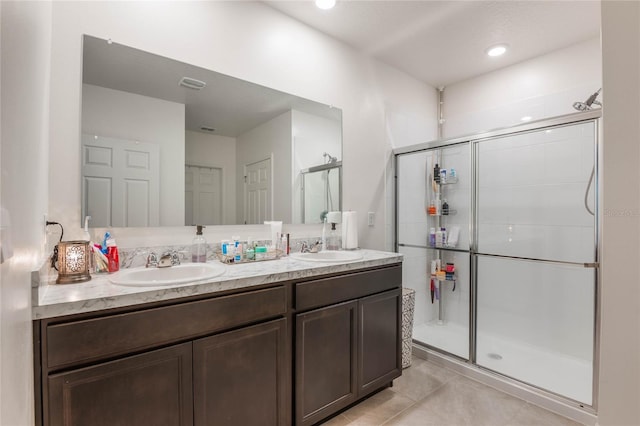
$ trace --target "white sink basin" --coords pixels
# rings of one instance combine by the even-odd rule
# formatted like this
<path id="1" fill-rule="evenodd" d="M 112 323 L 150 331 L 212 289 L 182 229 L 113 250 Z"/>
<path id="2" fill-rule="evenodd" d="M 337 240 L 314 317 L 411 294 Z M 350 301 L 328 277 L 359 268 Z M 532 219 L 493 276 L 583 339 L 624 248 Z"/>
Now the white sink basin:
<path id="1" fill-rule="evenodd" d="M 129 286 L 162 286 L 192 282 L 212 278 L 222 275 L 225 271 L 225 266 L 221 264 L 203 263 L 186 263 L 180 265 L 163 268 L 148 268 L 142 267 L 136 268 L 124 269 L 108 277 L 113 284 Z"/>
<path id="2" fill-rule="evenodd" d="M 363 257 L 362 253 L 358 251 L 340 251 L 326 250 L 315 253 L 291 253 L 290 257 L 299 260 L 315 262 L 331 262 L 335 263 L 356 261 L 362 259 Z"/>

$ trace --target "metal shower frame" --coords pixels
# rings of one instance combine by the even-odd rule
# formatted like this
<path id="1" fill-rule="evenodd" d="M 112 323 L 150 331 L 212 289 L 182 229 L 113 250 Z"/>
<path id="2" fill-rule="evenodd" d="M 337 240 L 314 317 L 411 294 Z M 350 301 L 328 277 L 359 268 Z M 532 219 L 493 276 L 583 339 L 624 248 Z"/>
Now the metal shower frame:
<path id="1" fill-rule="evenodd" d="M 400 245 L 398 239 L 399 230 L 398 215 L 398 156 L 468 143 L 470 152 L 470 176 L 474 177 L 470 193 L 469 239 L 470 283 L 469 324 L 469 355 L 467 359 L 462 358 L 438 348 L 413 340 L 414 348 L 423 353 L 436 353 L 443 362 L 449 362 L 482 374 L 477 376 L 489 375 L 493 380 L 538 396 L 540 400 L 551 399 L 558 403 L 580 410 L 589 415 L 595 415 L 598 407 L 599 364 L 600 358 L 600 301 L 601 271 L 600 267 L 601 239 L 601 172 L 599 162 L 601 155 L 599 118 L 603 115 L 600 108 L 588 111 L 559 116 L 479 133 L 448 139 L 437 140 L 400 148 L 393 150 L 394 202 L 394 249 L 398 253 Z M 536 386 L 529 384 L 476 364 L 477 324 L 477 244 L 477 219 L 478 185 L 476 164 L 478 143 L 498 137 L 523 134 L 548 128 L 567 126 L 585 122 L 593 122 L 595 126 L 594 161 L 595 172 L 594 177 L 595 210 L 594 221 L 594 263 L 583 264 L 584 267 L 593 268 L 595 281 L 594 298 L 592 404 L 588 405 Z M 567 264 L 567 262 L 547 261 L 553 263 Z"/>

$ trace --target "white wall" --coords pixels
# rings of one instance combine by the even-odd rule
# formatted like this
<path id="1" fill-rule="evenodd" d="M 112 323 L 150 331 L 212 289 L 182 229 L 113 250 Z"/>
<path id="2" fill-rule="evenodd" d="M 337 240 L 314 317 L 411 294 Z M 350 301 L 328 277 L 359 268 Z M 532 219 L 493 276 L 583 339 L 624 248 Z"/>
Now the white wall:
<path id="1" fill-rule="evenodd" d="M 445 138 L 454 137 L 522 123 L 521 118 L 528 115 L 534 120 L 577 112 L 571 107 L 575 101 L 584 101 L 590 95 L 601 87 L 602 81 L 601 69 L 602 65 L 600 43 L 599 39 L 593 39 L 517 64 L 445 87 L 444 96 L 444 114 L 445 122 L 443 132 Z"/>
<path id="2" fill-rule="evenodd" d="M 341 122 L 306 113 L 296 110 L 292 110 L 293 142 L 293 157 L 292 174 L 293 186 L 292 197 L 293 201 L 292 212 L 293 223 L 302 223 L 302 204 L 301 193 L 302 177 L 299 171 L 326 163 L 328 159 L 322 156 L 325 152 L 342 161 L 342 129 Z M 319 194 L 317 198 L 325 198 Z M 334 210 L 338 210 L 337 204 Z"/>
<path id="3" fill-rule="evenodd" d="M 158 145 L 160 154 L 160 226 L 178 226 L 184 224 L 184 194 L 185 190 L 184 173 L 185 139 L 185 105 L 154 98 L 92 85 L 84 84 L 82 91 L 82 133 L 152 143 Z"/>
<path id="4" fill-rule="evenodd" d="M 223 224 L 228 225 L 239 223 L 236 217 L 236 142 L 235 138 L 224 136 L 192 131 L 186 131 L 185 141 L 186 145 L 185 160 L 187 164 L 191 165 L 210 166 L 222 168 L 223 180 Z"/>
<path id="5" fill-rule="evenodd" d="M 220 72 L 340 108 L 343 112 L 344 201 L 345 207 L 359 212 L 360 246 L 383 249 L 385 240 L 385 190 L 385 172 L 391 148 L 385 123 L 386 114 L 390 111 L 405 118 L 404 128 L 419 128 L 406 122 L 435 122 L 435 91 L 405 74 L 357 53 L 351 48 L 305 26 L 258 2 L 55 2 L 53 6 L 53 27 L 52 100 L 56 106 L 52 111 L 50 209 L 53 216 L 64 222 L 71 235 L 80 233 L 79 171 L 61 167 L 63 158 L 66 164 L 78 164 L 81 43 L 83 33 L 104 38 Z M 376 227 L 366 227 L 366 211 L 378 212 Z M 146 30 L 140 30 L 142 22 Z"/>
<path id="6" fill-rule="evenodd" d="M 10 215 L 11 227 L 2 231 L 8 233 L 13 245 L 13 256 L 0 265 L 0 425 L 29 425 L 34 423 L 33 360 L 30 271 L 38 268 L 44 256 L 44 215 L 47 209 L 49 99 L 51 52 L 50 42 L 52 5 L 48 2 L 0 2 L 1 22 L 1 153 L 0 204 Z"/>
<path id="7" fill-rule="evenodd" d="M 291 190 L 292 186 L 291 175 L 292 129 L 292 111 L 288 111 L 252 129 L 237 137 L 236 151 L 237 165 L 236 178 L 237 196 L 237 223 L 244 223 L 244 182 L 245 166 L 267 159 L 272 159 L 272 192 L 271 196 L 273 217 L 268 217 L 268 220 L 278 220 L 287 223 L 291 223 Z"/>
<path id="8" fill-rule="evenodd" d="M 640 208 L 640 73 L 640 2 L 607 1 L 602 3 L 602 26 L 604 94 L 603 142 L 602 146 L 604 165 L 602 188 L 603 192 L 603 243 L 601 300 L 600 393 L 598 422 L 601 426 L 640 425 L 640 323 Z"/>

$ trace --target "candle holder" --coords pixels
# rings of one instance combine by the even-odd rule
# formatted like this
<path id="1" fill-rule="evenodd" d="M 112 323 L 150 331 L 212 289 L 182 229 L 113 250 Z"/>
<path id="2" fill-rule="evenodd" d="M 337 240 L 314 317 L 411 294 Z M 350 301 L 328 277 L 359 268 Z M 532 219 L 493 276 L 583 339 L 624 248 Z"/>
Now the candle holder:
<path id="1" fill-rule="evenodd" d="M 85 282 L 91 280 L 91 276 L 89 272 L 90 268 L 90 259 L 91 253 L 88 241 L 60 241 L 57 246 L 57 253 L 53 253 L 57 260 L 57 264 L 58 276 L 56 280 L 56 284 L 64 284 Z"/>

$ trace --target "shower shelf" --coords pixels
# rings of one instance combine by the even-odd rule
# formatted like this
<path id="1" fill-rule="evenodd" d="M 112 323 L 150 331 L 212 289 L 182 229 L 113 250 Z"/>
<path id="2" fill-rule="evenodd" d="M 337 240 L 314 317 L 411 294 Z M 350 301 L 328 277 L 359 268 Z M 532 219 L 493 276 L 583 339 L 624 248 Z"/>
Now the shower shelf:
<path id="1" fill-rule="evenodd" d="M 454 210 L 450 209 L 449 212 L 450 213 L 446 215 L 438 214 L 428 214 L 428 216 L 433 217 L 450 216 L 455 215 L 457 214 L 457 210 Z"/>
<path id="2" fill-rule="evenodd" d="M 437 182 L 437 184 L 442 185 L 458 184 L 458 178 L 457 176 L 453 178 L 447 178 L 445 182 Z"/>
<path id="3" fill-rule="evenodd" d="M 456 246 L 452 245 L 430 245 L 426 246 L 430 249 L 441 250 L 462 251 L 465 251 L 466 253 L 466 250 L 457 249 Z"/>

